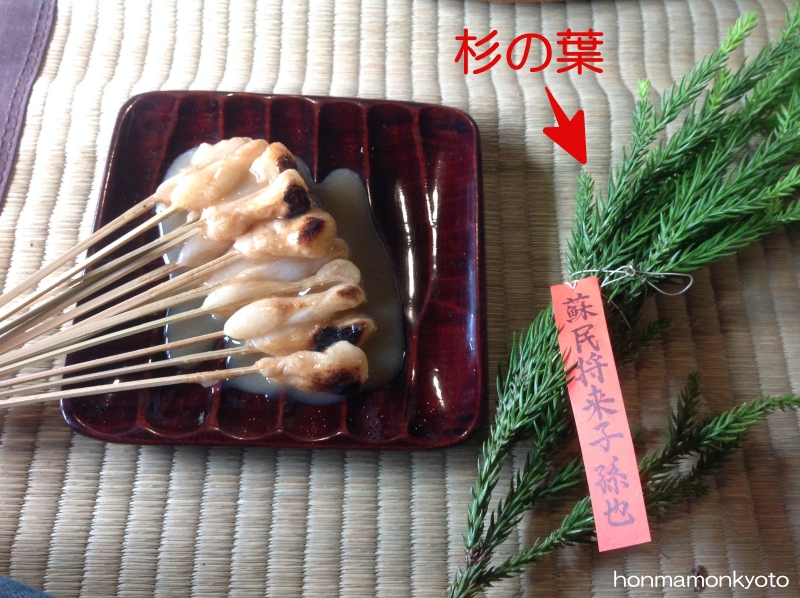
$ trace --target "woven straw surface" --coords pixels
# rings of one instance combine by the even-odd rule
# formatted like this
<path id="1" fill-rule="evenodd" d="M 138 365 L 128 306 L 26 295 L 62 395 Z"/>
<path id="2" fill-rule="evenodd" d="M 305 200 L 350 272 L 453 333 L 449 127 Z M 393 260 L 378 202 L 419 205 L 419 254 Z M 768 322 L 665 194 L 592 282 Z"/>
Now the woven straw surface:
<path id="1" fill-rule="evenodd" d="M 87 234 L 113 124 L 120 105 L 132 94 L 156 89 L 212 89 L 375 97 L 441 103 L 468 111 L 480 125 L 483 143 L 490 369 L 506 357 L 512 335 L 548 303 L 548 285 L 560 280 L 578 164 L 541 134 L 554 120 L 543 89 L 547 85 L 569 114 L 586 109 L 589 170 L 603 180 L 628 139 L 637 78 L 649 77 L 662 90 L 711 49 L 742 10 L 755 10 L 763 22 L 735 57 L 752 54 L 780 31 L 785 6 L 782 0 L 657 0 L 528 5 L 388 0 L 64 0 L 59 3 L 52 41 L 31 98 L 12 182 L 0 219 L 0 281 L 9 287 Z M 122 446 L 96 442 L 71 433 L 52 404 L 0 412 L 0 571 L 58 596 L 406 596 L 439 596 L 461 557 L 461 538 L 481 437 L 447 451 L 400 453 L 286 451 Z M 765 394 L 800 392 L 800 233 L 780 232 L 696 276 L 693 288 L 683 296 L 658 298 L 647 305 L 648 316 L 667 315 L 675 321 L 669 336 L 621 371 L 631 425 L 644 428 L 650 448 L 659 444 L 669 406 L 690 371 L 701 370 L 708 412 Z M 786 590 L 749 590 L 747 596 L 797 596 L 800 575 L 800 439 L 796 414 L 780 412 L 755 429 L 746 447 L 710 484 L 707 496 L 654 523 L 652 544 L 601 555 L 587 547 L 567 549 L 526 574 L 489 590 L 489 596 L 618 596 L 613 573 L 686 575 L 698 564 L 714 575 L 737 573 L 787 575 L 792 583 Z M 463 27 L 481 36 L 496 28 L 501 45 L 523 32 L 542 32 L 552 40 L 567 27 L 603 31 L 603 74 L 513 71 L 503 62 L 486 74 L 465 76 L 454 60 Z M 525 519 L 501 552 L 507 554 L 550 530 L 566 505 L 552 505 Z M 692 590 L 631 590 L 635 596 L 695 596 Z M 743 595 L 741 591 L 709 589 L 702 596 Z"/>

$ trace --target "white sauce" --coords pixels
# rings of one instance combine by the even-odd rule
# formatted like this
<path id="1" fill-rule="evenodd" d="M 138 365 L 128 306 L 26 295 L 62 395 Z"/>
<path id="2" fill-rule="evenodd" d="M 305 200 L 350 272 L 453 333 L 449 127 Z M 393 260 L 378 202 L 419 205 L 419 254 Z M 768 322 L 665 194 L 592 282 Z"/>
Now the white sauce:
<path id="1" fill-rule="evenodd" d="M 361 285 L 368 300 L 357 309 L 373 318 L 376 326 L 375 331 L 362 348 L 368 357 L 369 375 L 362 390 L 373 390 L 385 386 L 400 371 L 405 355 L 405 340 L 402 305 L 389 255 L 373 225 L 367 192 L 359 176 L 353 171 L 342 169 L 331 172 L 321 184 L 314 183 L 305 164 L 297 158 L 299 170 L 309 188 L 309 193 L 314 203 L 331 214 L 336 221 L 339 237 L 345 240 L 350 248 L 350 260 L 360 269 L 362 276 Z M 274 384 L 260 375 L 250 375 L 223 381 L 223 388 L 236 388 L 248 392 L 275 396 L 283 388 L 291 399 L 304 403 L 321 405 L 339 402 L 347 398 L 337 395 L 312 393 Z M 210 316 L 205 316 L 167 326 L 166 335 L 169 342 L 222 330 L 223 322 Z M 278 279 L 295 280 L 308 276 L 307 267 L 292 268 L 291 259 L 274 269 Z M 213 350 L 216 342 L 211 341 L 170 352 L 170 358 L 203 351 Z M 227 368 L 250 366 L 264 355 L 257 355 L 229 357 L 226 361 Z M 167 178 L 189 163 L 194 149 L 177 158 L 166 174 Z M 165 234 L 185 221 L 185 215 L 169 217 L 161 226 L 161 235 Z M 255 182 L 248 180 L 235 197 L 240 197 L 254 190 Z M 200 306 L 202 300 L 169 310 L 169 314 Z M 184 255 L 194 251 L 200 251 L 202 242 L 198 240 L 196 247 L 192 244 L 184 248 Z M 239 341 L 226 338 L 225 346 L 229 348 L 241 346 Z M 167 261 L 178 259 L 181 249 L 170 252 L 166 257 Z M 234 272 L 244 267 L 233 265 Z"/>

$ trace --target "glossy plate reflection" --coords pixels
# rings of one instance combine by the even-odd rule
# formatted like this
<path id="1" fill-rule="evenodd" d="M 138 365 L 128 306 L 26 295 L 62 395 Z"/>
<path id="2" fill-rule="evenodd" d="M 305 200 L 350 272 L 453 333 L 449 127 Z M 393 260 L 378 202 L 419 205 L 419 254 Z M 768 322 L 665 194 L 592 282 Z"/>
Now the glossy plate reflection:
<path id="1" fill-rule="evenodd" d="M 282 142 L 306 163 L 316 182 L 338 168 L 352 169 L 366 182 L 374 223 L 387 248 L 402 299 L 407 347 L 403 368 L 388 386 L 333 405 L 308 405 L 295 402 L 287 392 L 275 400 L 218 384 L 210 388 L 187 385 L 62 401 L 62 413 L 72 429 L 95 438 L 126 443 L 381 449 L 421 449 L 448 446 L 466 439 L 479 426 L 485 403 L 485 313 L 481 227 L 480 149 L 477 127 L 464 112 L 440 106 L 381 101 L 207 92 L 153 92 L 134 97 L 124 106 L 117 121 L 95 224 L 98 228 L 153 192 L 175 157 L 198 144 L 240 135 Z M 163 342 L 163 329 L 128 338 L 126 350 Z M 105 346 L 69 356 L 70 363 L 92 359 L 115 348 Z M 154 237 L 145 235 L 137 241 L 144 244 Z"/>

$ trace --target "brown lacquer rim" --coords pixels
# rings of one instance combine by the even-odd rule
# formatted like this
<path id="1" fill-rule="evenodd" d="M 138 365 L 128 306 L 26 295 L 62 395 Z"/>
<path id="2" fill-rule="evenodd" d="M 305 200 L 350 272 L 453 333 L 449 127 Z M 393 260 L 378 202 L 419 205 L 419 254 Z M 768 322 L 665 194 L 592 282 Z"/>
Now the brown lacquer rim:
<path id="1" fill-rule="evenodd" d="M 339 429 L 332 434 L 312 439 L 289 433 L 280 423 L 277 428 L 262 435 L 236 435 L 229 431 L 221 431 L 217 419 L 220 397 L 219 388 L 212 392 L 212 405 L 202 428 L 185 432 L 174 432 L 155 429 L 144 416 L 151 392 L 144 390 L 138 392 L 139 404 L 135 421 L 131 420 L 130 427 L 109 432 L 85 422 L 79 404 L 70 400 L 61 400 L 62 413 L 68 425 L 81 434 L 103 441 L 155 445 L 256 446 L 273 447 L 414 450 L 446 447 L 465 441 L 478 429 L 486 411 L 486 338 L 485 267 L 483 237 L 483 194 L 479 131 L 473 119 L 463 112 L 453 108 L 419 103 L 308 96 L 294 96 L 215 92 L 164 91 L 146 93 L 133 97 L 121 108 L 113 134 L 95 220 L 96 229 L 117 198 L 109 194 L 112 170 L 122 159 L 121 138 L 130 116 L 140 102 L 170 102 L 178 106 L 186 99 L 208 100 L 252 99 L 270 106 L 275 100 L 311 103 L 314 107 L 314 126 L 319 127 L 319 110 L 332 104 L 357 105 L 367 114 L 370 109 L 384 106 L 407 110 L 419 121 L 421 111 L 431 109 L 445 121 L 449 118 L 457 118 L 468 125 L 474 152 L 453 158 L 468 161 L 472 221 L 463 223 L 471 233 L 469 252 L 475 257 L 465 267 L 474 283 L 467 291 L 474 307 L 469 315 L 475 325 L 464 332 L 464 343 L 469 343 L 473 362 L 478 364 L 473 400 L 446 406 L 454 409 L 465 408 L 464 418 L 470 418 L 461 435 L 426 438 L 413 437 L 408 429 L 411 418 L 408 407 L 404 405 L 405 420 L 399 428 L 402 432 L 394 437 L 375 440 L 357 435 L 348 429 L 348 408 L 343 408 Z M 286 402 L 282 397 L 277 416 L 280 422 L 284 422 Z M 314 143 L 315 163 L 318 162 L 318 144 L 319 130 L 315 129 L 317 136 Z M 415 158 L 420 164 L 420 171 L 426 167 L 418 150 Z M 369 161 L 365 158 L 367 183 L 369 188 Z M 364 141 L 368 140 L 368 129 L 364 124 Z M 165 159 L 166 148 L 162 148 L 161 161 Z M 443 355 L 442 365 L 447 368 L 446 359 Z M 371 147 L 363 147 L 362 152 L 369 152 Z M 174 112 L 170 117 L 174 120 L 178 118 Z"/>

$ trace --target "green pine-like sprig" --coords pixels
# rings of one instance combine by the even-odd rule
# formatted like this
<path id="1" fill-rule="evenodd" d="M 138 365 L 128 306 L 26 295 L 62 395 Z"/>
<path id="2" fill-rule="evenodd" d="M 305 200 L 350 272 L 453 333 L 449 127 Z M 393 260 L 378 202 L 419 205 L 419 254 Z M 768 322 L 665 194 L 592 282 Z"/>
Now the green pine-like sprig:
<path id="1" fill-rule="evenodd" d="M 570 281 L 594 273 L 601 280 L 617 361 L 625 361 L 668 329 L 669 321 L 660 319 L 633 335 L 645 297 L 671 283 L 687 284 L 681 276 L 717 261 L 782 226 L 800 221 L 800 205 L 792 199 L 800 188 L 800 169 L 794 164 L 800 156 L 800 5 L 787 11 L 787 25 L 780 38 L 733 71 L 727 64 L 729 53 L 740 46 L 758 22 L 753 13 L 740 17 L 718 49 L 699 63 L 681 81 L 662 94 L 657 108 L 650 100 L 650 82 L 640 81 L 633 117 L 632 143 L 610 176 L 605 196 L 597 192 L 592 177 L 584 171 L 578 178 L 572 234 L 566 258 Z M 482 450 L 464 537 L 465 561 L 448 589 L 447 596 L 471 596 L 496 580 L 513 575 L 560 547 L 592 538 L 594 527 L 588 499 L 579 502 L 557 531 L 495 567 L 491 558 L 527 509 L 585 481 L 582 463 L 577 459 L 554 471 L 553 462 L 572 432 L 564 366 L 559 350 L 553 312 L 550 306 L 513 342 L 506 372 L 499 375 L 496 419 Z M 741 442 L 748 427 L 776 408 L 797 407 L 797 398 L 759 399 L 703 423 L 696 419 L 699 379 L 691 378 L 668 424 L 666 447 L 641 462 L 646 498 L 654 513 L 702 490 L 701 478 L 717 468 Z M 501 501 L 490 508 L 501 468 L 518 442 L 533 438 L 532 450 Z M 667 139 L 663 138 L 668 125 L 682 117 L 681 126 Z M 689 473 L 681 473 L 680 466 L 688 459 L 694 460 Z"/>
<path id="2" fill-rule="evenodd" d="M 639 469 L 648 513 L 651 517 L 662 512 L 684 498 L 702 495 L 705 490 L 702 479 L 719 468 L 741 446 L 750 428 L 776 410 L 800 409 L 800 397 L 792 395 L 777 397 L 764 397 L 736 406 L 708 420 L 699 420 L 700 378 L 695 372 L 690 377 L 670 416 L 664 447 L 641 459 Z M 496 566 L 487 564 L 469 577 L 458 575 L 447 596 L 470 597 L 496 582 L 519 573 L 559 549 L 572 544 L 596 542 L 595 527 L 589 496 L 578 501 L 556 530 Z M 575 459 L 548 476 L 530 477 L 534 487 L 513 491 L 536 467 L 529 458 L 500 509 L 500 513 L 514 501 L 513 514 L 497 516 L 507 518 L 512 525 L 519 521 L 524 511 L 536 503 L 556 497 L 566 490 L 586 482 L 581 459 Z M 686 461 L 694 463 L 687 473 L 681 473 L 682 466 Z"/>

